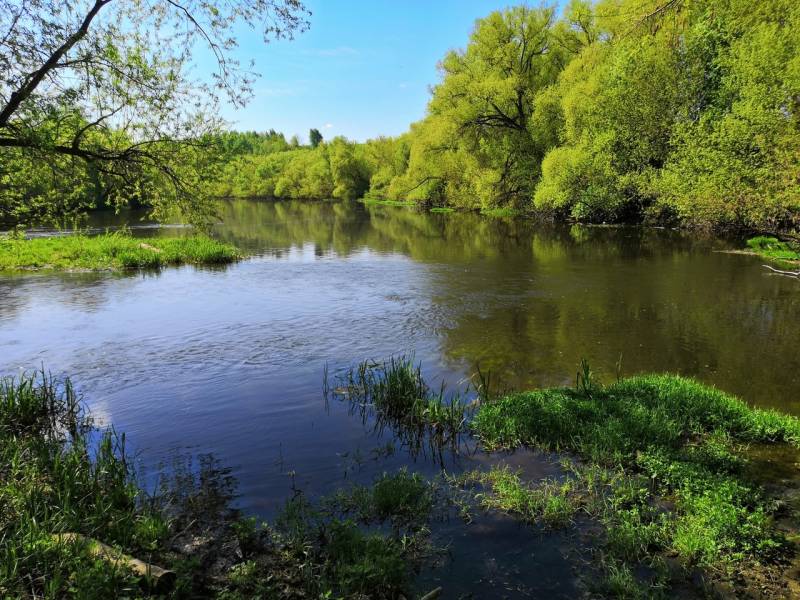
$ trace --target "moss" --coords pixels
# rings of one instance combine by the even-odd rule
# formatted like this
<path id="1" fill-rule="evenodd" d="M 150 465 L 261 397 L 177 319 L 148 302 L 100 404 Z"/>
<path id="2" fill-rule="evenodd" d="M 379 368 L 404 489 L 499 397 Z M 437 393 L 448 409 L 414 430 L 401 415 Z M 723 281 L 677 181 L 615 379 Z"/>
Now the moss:
<path id="1" fill-rule="evenodd" d="M 0 271 L 29 270 L 113 270 L 162 267 L 168 265 L 191 264 L 224 264 L 233 262 L 242 256 L 234 246 L 202 236 L 175 238 L 159 238 L 137 239 L 123 233 L 110 233 L 98 236 L 74 235 L 27 239 L 9 238 L 0 238 Z"/>

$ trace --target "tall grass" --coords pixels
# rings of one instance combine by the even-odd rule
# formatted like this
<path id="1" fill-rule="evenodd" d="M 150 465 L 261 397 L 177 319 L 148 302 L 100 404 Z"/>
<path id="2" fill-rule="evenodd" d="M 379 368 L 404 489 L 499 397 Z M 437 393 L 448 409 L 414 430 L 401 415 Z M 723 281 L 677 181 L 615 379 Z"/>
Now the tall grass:
<path id="1" fill-rule="evenodd" d="M 60 382 L 43 372 L 0 379 L 0 598 L 59 599 L 72 596 L 89 600 L 162 597 L 166 592 L 128 570 L 126 564 L 109 562 L 93 553 L 94 539 L 127 554 L 177 572 L 177 583 L 167 597 L 220 599 L 365 597 L 390 600 L 410 594 L 412 567 L 426 544 L 428 516 L 432 505 L 432 489 L 421 477 L 404 471 L 379 477 L 374 484 L 340 492 L 324 510 L 308 505 L 300 495 L 292 498 L 274 528 L 242 517 L 230 504 L 237 483 L 213 457 L 201 457 L 199 467 L 179 462 L 152 497 L 144 494 L 136 484 L 136 476 L 125 453 L 124 436 L 95 428 L 70 382 Z M 392 524 L 392 532 L 369 531 L 371 525 Z"/>
<path id="2" fill-rule="evenodd" d="M 394 430 L 396 436 L 415 453 L 428 448 L 436 457 L 445 447 L 457 451 L 461 434 L 466 430 L 471 408 L 463 395 L 457 393 L 447 394 L 443 383 L 437 391 L 430 388 L 423 378 L 420 365 L 415 365 L 412 356 L 401 355 L 382 362 L 364 361 L 338 378 L 334 394 L 348 402 L 351 411 L 359 414 L 365 423 L 374 420 L 376 430 L 381 431 L 388 426 Z M 325 383 L 325 389 L 330 390 L 330 385 Z"/>
<path id="3" fill-rule="evenodd" d="M 0 238 L 0 271 L 25 270 L 107 270 L 162 267 L 170 265 L 189 264 L 223 264 L 233 262 L 242 256 L 234 246 L 202 236 L 194 236 L 178 238 L 158 238 L 136 239 L 123 231 L 95 236 L 87 236 L 81 234 L 28 239 Z"/>
<path id="4" fill-rule="evenodd" d="M 113 597 L 122 590 L 138 589 L 137 579 L 124 569 L 99 560 L 78 542 L 64 543 L 56 537 L 62 533 L 80 533 L 135 552 L 148 553 L 166 531 L 166 523 L 158 516 L 138 506 L 140 492 L 134 484 L 124 452 L 124 438 L 110 431 L 97 433 L 69 382 L 61 384 L 43 372 L 35 375 L 0 379 L 0 577 L 0 597 L 61 597 L 73 589 L 81 590 L 89 598 Z"/>

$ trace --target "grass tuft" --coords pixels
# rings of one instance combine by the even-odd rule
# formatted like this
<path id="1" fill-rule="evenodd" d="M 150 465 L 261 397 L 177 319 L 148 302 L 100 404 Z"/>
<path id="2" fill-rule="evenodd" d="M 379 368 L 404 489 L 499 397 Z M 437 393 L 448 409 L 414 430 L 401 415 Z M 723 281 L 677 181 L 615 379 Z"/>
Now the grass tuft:
<path id="1" fill-rule="evenodd" d="M 413 452 L 421 451 L 426 443 L 434 455 L 447 447 L 457 451 L 461 432 L 466 431 L 471 407 L 460 394 L 447 395 L 443 384 L 438 391 L 432 390 L 423 378 L 420 365 L 414 365 L 413 357 L 402 355 L 383 362 L 364 361 L 338 379 L 339 385 L 334 390 L 334 394 L 347 401 L 352 411 L 359 413 L 365 423 L 374 417 L 376 430 L 381 430 L 388 425 L 392 427 L 399 438 Z M 330 389 L 326 379 L 325 388 Z"/>
<path id="2" fill-rule="evenodd" d="M 747 240 L 748 247 L 760 256 L 785 263 L 794 263 L 800 260 L 800 251 L 795 245 L 781 241 L 774 237 L 762 236 L 758 236 Z"/>

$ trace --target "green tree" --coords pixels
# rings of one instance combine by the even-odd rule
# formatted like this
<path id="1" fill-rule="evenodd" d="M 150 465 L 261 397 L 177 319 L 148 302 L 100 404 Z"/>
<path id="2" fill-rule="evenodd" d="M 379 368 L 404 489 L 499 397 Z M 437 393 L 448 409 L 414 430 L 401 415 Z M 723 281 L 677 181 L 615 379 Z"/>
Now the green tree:
<path id="1" fill-rule="evenodd" d="M 323 141 L 323 137 L 319 130 L 315 128 L 311 128 L 309 132 L 309 139 L 311 147 L 315 148 Z"/>
<path id="2" fill-rule="evenodd" d="M 46 189 L 28 185 L 9 168 L 10 163 L 30 167 L 33 176 L 42 164 L 58 170 L 58 176 L 82 181 L 101 180 L 105 198 L 117 205 L 137 200 L 147 201 L 157 216 L 175 208 L 199 222 L 212 211 L 202 182 L 216 155 L 215 134 L 222 125 L 217 107 L 222 100 L 239 107 L 251 97 L 252 76 L 231 53 L 236 46 L 235 29 L 242 25 L 260 27 L 265 39 L 288 36 L 305 28 L 307 12 L 299 0 L 239 0 L 220 4 L 196 0 L 0 0 L 0 157 L 0 205 L 7 219 L 26 214 L 22 207 L 51 206 Z M 218 69 L 206 80 L 192 75 L 193 57 L 202 45 L 216 60 Z M 86 207 L 79 202 L 72 207 Z"/>
<path id="3" fill-rule="evenodd" d="M 466 50 L 449 52 L 439 65 L 443 80 L 434 88 L 428 116 L 413 132 L 406 186 L 410 198 L 426 197 L 429 201 L 469 207 L 520 206 L 528 203 L 540 173 L 541 161 L 553 132 L 538 130 L 551 125 L 533 118 L 541 95 L 555 80 L 573 51 L 560 41 L 553 8 L 531 9 L 523 6 L 495 12 L 477 22 Z"/>

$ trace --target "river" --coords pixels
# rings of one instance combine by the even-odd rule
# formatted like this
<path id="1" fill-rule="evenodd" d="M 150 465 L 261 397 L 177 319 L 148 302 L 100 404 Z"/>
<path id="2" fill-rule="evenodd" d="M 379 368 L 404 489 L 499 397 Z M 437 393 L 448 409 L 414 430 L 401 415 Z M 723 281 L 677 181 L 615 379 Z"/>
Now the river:
<path id="1" fill-rule="evenodd" d="M 213 234 L 246 250 L 252 257 L 225 268 L 182 267 L 135 273 L 40 273 L 0 277 L 0 373 L 41 367 L 72 378 L 98 420 L 123 431 L 144 467 L 152 469 L 175 453 L 211 454 L 231 468 L 240 485 L 239 505 L 252 514 L 273 517 L 294 488 L 314 496 L 404 465 L 432 475 L 440 465 L 393 446 L 391 432 L 374 433 L 336 401 L 326 406 L 322 394 L 324 369 L 334 374 L 362 360 L 412 352 L 430 381 L 462 390 L 479 366 L 503 390 L 573 383 L 582 357 L 605 379 L 647 371 L 674 371 L 713 384 L 752 403 L 800 415 L 800 282 L 766 272 L 757 257 L 721 252 L 738 246 L 736 242 L 659 229 L 536 225 L 526 220 L 496 219 L 470 214 L 429 214 L 408 209 L 333 202 L 266 202 L 235 200 L 220 203 L 222 221 Z M 134 214 L 94 214 L 92 228 L 116 227 L 125 222 L 140 236 L 185 235 L 186 228 L 152 226 Z M 559 566 L 540 559 L 536 570 L 522 579 L 541 582 L 541 593 L 569 593 Z M 452 470 L 486 460 L 481 454 L 447 461 Z M 527 552 L 507 530 L 505 553 Z M 525 467 L 547 475 L 547 460 Z M 472 549 L 464 560 L 476 560 Z"/>

